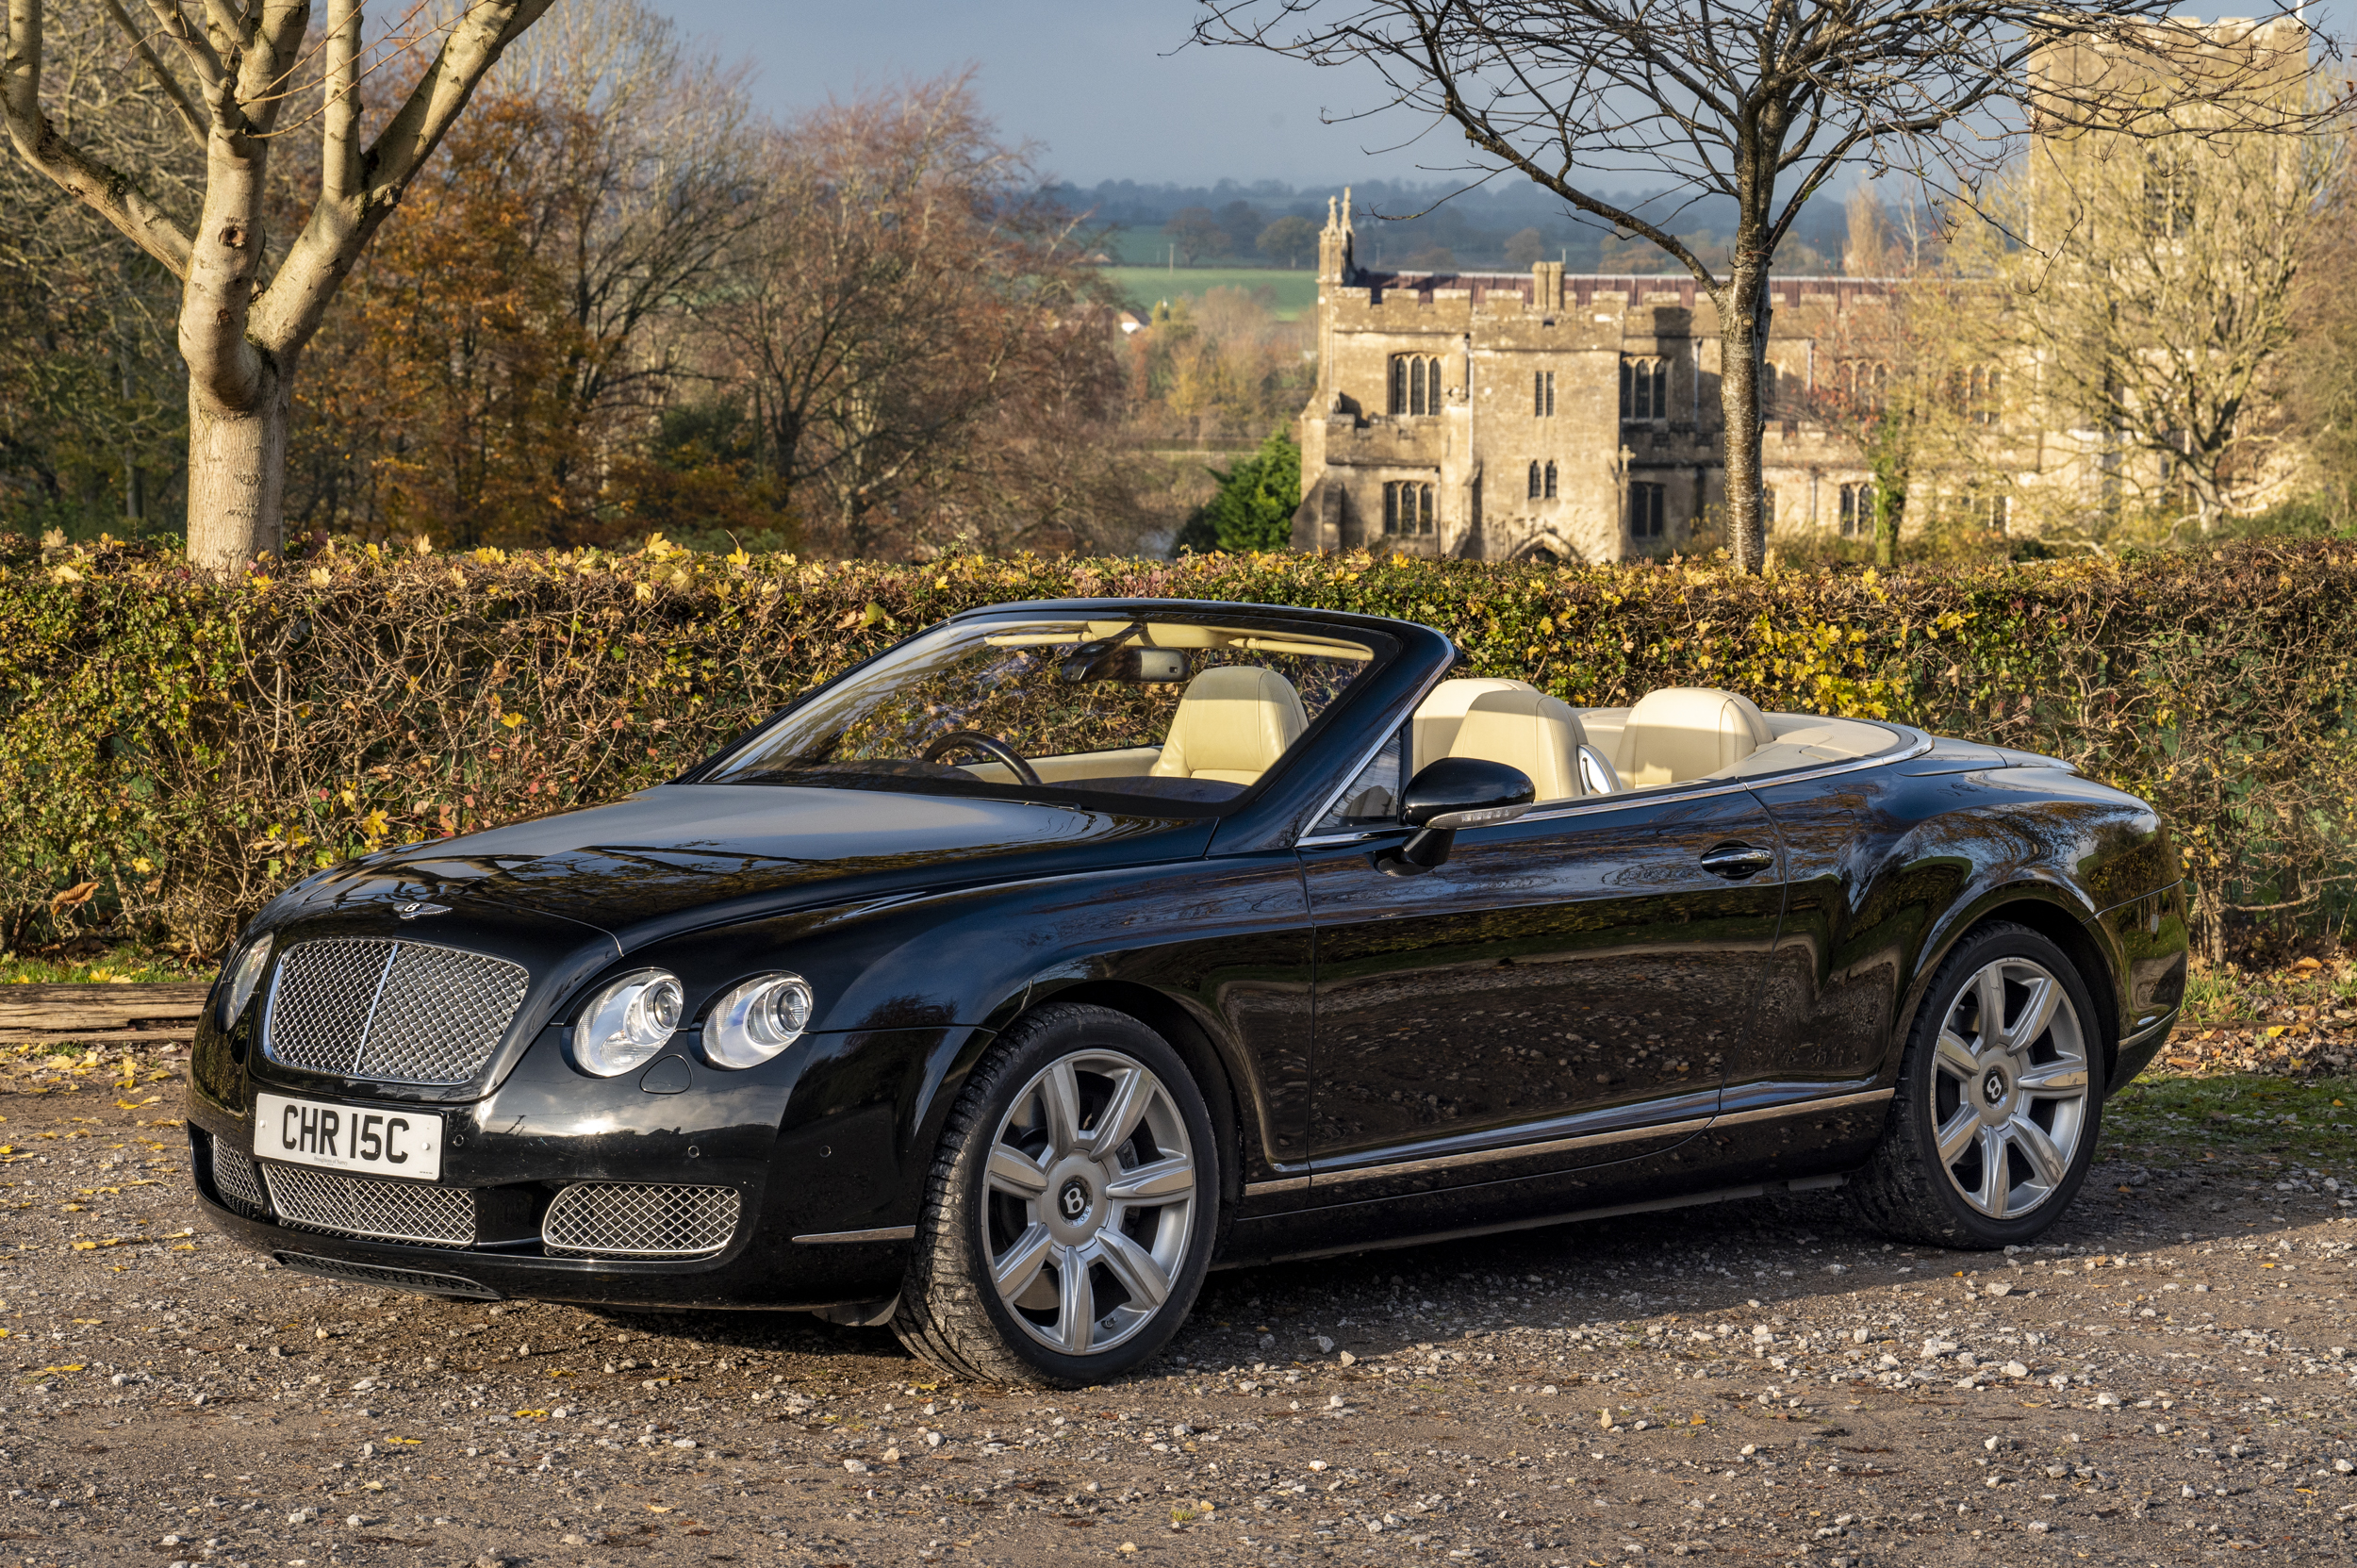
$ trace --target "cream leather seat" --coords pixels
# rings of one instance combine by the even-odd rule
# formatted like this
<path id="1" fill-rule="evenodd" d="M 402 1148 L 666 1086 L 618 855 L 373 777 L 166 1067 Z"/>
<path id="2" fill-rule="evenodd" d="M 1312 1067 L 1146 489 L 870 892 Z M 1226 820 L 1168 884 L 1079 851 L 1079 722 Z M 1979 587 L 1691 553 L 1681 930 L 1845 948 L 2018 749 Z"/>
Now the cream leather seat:
<path id="1" fill-rule="evenodd" d="M 1626 788 L 1647 788 L 1701 778 L 1739 764 L 1773 738 L 1765 716 L 1750 700 L 1731 692 L 1711 688 L 1671 687 L 1650 692 L 1629 710 L 1613 763 Z"/>
<path id="2" fill-rule="evenodd" d="M 1491 678 L 1465 678 L 1442 681 L 1430 691 L 1413 714 L 1411 740 L 1417 766 L 1453 754 L 1450 749 L 1466 714 L 1476 700 L 1489 694 L 1517 692 L 1538 695 L 1538 687 L 1518 680 Z"/>
<path id="3" fill-rule="evenodd" d="M 1588 742 L 1578 716 L 1569 705 L 1525 683 L 1508 680 L 1468 679 L 1441 683 L 1418 709 L 1413 720 L 1416 766 L 1443 757 L 1474 758 L 1516 767 L 1531 779 L 1538 803 L 1574 798 L 1583 794 L 1579 751 Z"/>
<path id="4" fill-rule="evenodd" d="M 1182 696 L 1151 776 L 1198 778 L 1249 785 L 1256 783 L 1307 727 L 1306 714 L 1297 692 L 1284 677 L 1261 667 L 1231 666 L 1211 668 L 1195 677 Z"/>

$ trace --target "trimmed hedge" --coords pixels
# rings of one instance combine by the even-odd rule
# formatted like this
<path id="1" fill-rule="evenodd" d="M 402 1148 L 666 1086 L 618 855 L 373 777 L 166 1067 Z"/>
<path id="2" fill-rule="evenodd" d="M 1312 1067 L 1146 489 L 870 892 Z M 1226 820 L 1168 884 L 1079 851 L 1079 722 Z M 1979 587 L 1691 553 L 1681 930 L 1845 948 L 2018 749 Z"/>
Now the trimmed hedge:
<path id="1" fill-rule="evenodd" d="M 610 797 L 664 778 L 814 683 L 955 609 L 1022 598 L 1102 594 L 1220 599 L 1354 609 L 1421 619 L 1457 637 L 1472 673 L 1525 677 L 1579 705 L 1616 705 L 1668 684 L 1728 686 L 1769 707 L 1873 717 L 2056 755 L 2163 805 L 2184 848 L 2212 956 L 2316 926 L 2349 863 L 2357 800 L 2351 662 L 2357 659 L 2357 548 L 2344 542 L 2271 542 L 2121 560 L 1741 578 L 1706 562 L 1619 568 L 1520 567 L 1369 556 L 1216 555 L 1175 562 L 955 558 L 922 567 L 684 554 L 656 541 L 647 552 L 416 556 L 337 550 L 229 585 L 118 548 L 22 555 L 0 571 L 0 936 L 17 948 L 107 921 L 198 952 L 216 951 L 271 892 L 309 868 L 391 843 L 470 830 Z"/>

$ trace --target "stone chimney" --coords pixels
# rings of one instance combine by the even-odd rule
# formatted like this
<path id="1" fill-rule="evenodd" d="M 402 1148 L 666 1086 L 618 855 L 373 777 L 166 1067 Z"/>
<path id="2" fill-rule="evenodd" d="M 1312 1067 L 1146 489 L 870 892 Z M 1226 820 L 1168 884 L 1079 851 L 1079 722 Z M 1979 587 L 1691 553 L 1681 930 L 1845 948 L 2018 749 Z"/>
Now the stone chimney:
<path id="1" fill-rule="evenodd" d="M 1561 262 L 1538 261 L 1533 265 L 1533 309 L 1541 316 L 1550 318 L 1558 315 L 1563 307 L 1563 285 L 1564 268 Z"/>
<path id="2" fill-rule="evenodd" d="M 1350 220 L 1351 189 L 1346 187 L 1340 200 L 1338 212 L 1336 199 L 1330 196 L 1328 221 L 1320 234 L 1319 256 L 1319 276 L 1322 283 L 1341 284 L 1347 281 L 1355 267 L 1353 253 L 1354 233 Z"/>

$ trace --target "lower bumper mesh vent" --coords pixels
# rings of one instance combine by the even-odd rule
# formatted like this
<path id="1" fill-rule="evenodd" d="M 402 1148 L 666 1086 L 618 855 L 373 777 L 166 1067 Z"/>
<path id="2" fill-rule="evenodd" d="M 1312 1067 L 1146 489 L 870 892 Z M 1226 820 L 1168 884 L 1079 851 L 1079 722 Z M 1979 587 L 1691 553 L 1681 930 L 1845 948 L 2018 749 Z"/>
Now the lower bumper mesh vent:
<path id="1" fill-rule="evenodd" d="M 212 1182 L 219 1196 L 232 1208 L 253 1219 L 267 1217 L 269 1207 L 255 1162 L 240 1152 L 225 1147 L 218 1137 L 208 1136 Z"/>
<path id="2" fill-rule="evenodd" d="M 552 1203 L 544 1222 L 544 1251 L 555 1256 L 675 1257 L 708 1255 L 725 1249 L 734 1233 L 740 1212 L 741 1197 L 733 1187 L 584 1183 L 566 1188 Z"/>
<path id="3" fill-rule="evenodd" d="M 266 1162 L 262 1167 L 273 1206 L 284 1222 L 297 1227 L 369 1238 L 456 1247 L 471 1246 L 476 1234 L 474 1193 L 469 1189 L 358 1177 Z"/>
<path id="4" fill-rule="evenodd" d="M 502 1295 L 490 1287 L 461 1277 L 343 1261 L 305 1254 L 280 1251 L 273 1254 L 275 1261 L 290 1270 L 353 1283 L 367 1284 L 422 1294 L 497 1300 Z"/>

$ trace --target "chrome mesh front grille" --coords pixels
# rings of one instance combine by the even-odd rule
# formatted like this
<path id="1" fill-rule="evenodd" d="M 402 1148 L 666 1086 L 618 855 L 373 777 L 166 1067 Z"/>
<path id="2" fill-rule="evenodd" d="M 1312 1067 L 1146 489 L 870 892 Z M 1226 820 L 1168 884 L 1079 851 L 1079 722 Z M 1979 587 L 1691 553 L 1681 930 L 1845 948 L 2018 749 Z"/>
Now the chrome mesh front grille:
<path id="1" fill-rule="evenodd" d="M 722 1250 L 733 1236 L 742 1205 L 738 1192 L 728 1187 L 583 1182 L 564 1189 L 552 1203 L 543 1225 L 543 1247 L 551 1255 L 666 1257 L 708 1255 Z"/>
<path id="2" fill-rule="evenodd" d="M 470 1189 L 359 1177 L 265 1162 L 261 1166 L 272 1202 L 282 1221 L 297 1227 L 369 1238 L 458 1247 L 471 1246 L 476 1232 L 474 1193 Z"/>
<path id="3" fill-rule="evenodd" d="M 290 948 L 282 959 L 272 987 L 266 1023 L 268 1054 L 286 1065 L 316 1071 L 352 1073 L 396 944 L 388 940 L 335 940 L 305 943 Z"/>
<path id="4" fill-rule="evenodd" d="M 208 1137 L 213 1184 L 218 1194 L 230 1204 L 259 1217 L 267 1213 L 269 1206 L 254 1162 L 244 1154 L 225 1147 L 218 1137 Z"/>
<path id="5" fill-rule="evenodd" d="M 468 1083 L 482 1070 L 525 995 L 530 977 L 523 967 L 494 957 L 435 945 L 387 939 L 332 939 L 297 944 L 280 960 L 266 1020 L 265 1049 L 272 1059 L 296 1067 L 383 1081 L 444 1085 Z"/>

